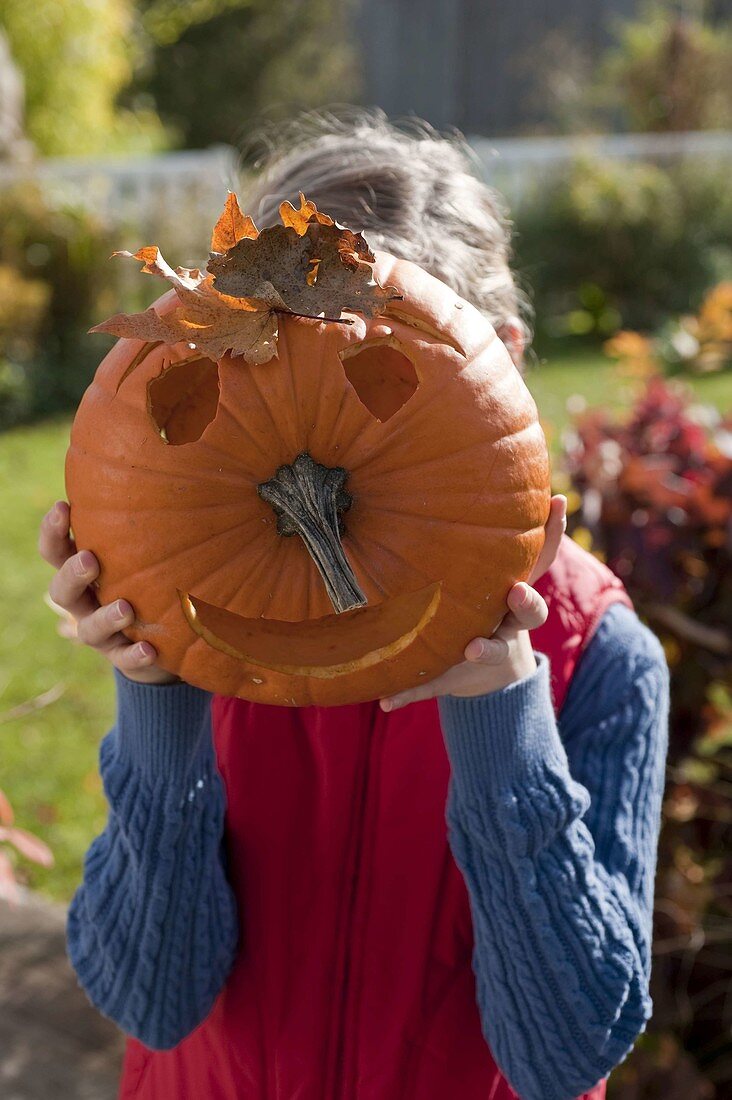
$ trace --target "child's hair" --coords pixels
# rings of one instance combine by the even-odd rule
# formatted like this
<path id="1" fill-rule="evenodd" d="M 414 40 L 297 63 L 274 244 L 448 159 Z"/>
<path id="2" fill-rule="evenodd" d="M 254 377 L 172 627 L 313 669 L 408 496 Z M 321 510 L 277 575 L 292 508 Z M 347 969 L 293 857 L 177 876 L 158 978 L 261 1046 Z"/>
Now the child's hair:
<path id="1" fill-rule="evenodd" d="M 240 188 L 243 208 L 260 227 L 278 221 L 278 205 L 286 199 L 298 206 L 298 190 L 342 224 L 364 233 L 370 245 L 421 265 L 482 311 L 498 331 L 515 324 L 527 338 L 529 306 L 510 269 L 511 229 L 502 197 L 481 180 L 478 160 L 460 134 L 442 135 L 425 122 L 414 118 L 394 125 L 379 109 L 347 108 L 308 112 L 282 128 L 265 128 L 255 139 L 262 152 L 253 164 L 254 172 L 245 174 Z"/>

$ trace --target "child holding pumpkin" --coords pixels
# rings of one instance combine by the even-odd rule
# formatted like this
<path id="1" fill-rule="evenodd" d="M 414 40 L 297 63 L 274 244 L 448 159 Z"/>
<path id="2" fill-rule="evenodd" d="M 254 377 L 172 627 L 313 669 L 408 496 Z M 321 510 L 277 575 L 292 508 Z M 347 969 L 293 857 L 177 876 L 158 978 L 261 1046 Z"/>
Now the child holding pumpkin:
<path id="1" fill-rule="evenodd" d="M 76 619 L 79 639 L 99 649 L 115 665 L 119 716 L 102 744 L 101 766 L 110 808 L 108 827 L 91 847 L 69 917 L 69 951 L 80 980 L 93 1002 L 129 1034 L 121 1096 L 149 1099 L 343 1100 L 567 1100 L 603 1096 L 605 1075 L 627 1054 L 648 1018 L 652 899 L 666 744 L 667 676 L 660 646 L 634 614 L 622 587 L 603 566 L 563 537 L 564 501 L 554 498 L 533 586 L 518 583 L 508 596 L 508 614 L 494 636 L 470 642 L 463 662 L 433 682 L 378 702 L 333 708 L 279 708 L 208 694 L 158 669 L 150 642 L 131 644 L 121 632 L 135 617 L 126 600 L 99 608 L 92 588 L 100 563 L 70 538 L 68 506 L 60 501 L 42 521 L 40 552 L 57 569 L 50 595 Z M 364 228 L 370 244 L 420 264 L 484 311 L 520 364 L 524 337 L 516 288 L 508 264 L 508 232 L 493 195 L 473 174 L 461 145 L 419 129 L 399 133 L 376 113 L 326 123 L 273 156 L 247 196 L 246 207 L 268 225 L 280 201 L 302 191 L 342 223 Z"/>

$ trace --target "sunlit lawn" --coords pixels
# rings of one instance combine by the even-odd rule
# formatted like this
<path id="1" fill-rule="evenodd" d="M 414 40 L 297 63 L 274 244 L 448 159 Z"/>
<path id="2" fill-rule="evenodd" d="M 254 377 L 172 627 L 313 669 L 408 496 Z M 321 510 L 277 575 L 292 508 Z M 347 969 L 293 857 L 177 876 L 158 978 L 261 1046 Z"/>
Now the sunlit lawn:
<path id="1" fill-rule="evenodd" d="M 588 406 L 601 405 L 622 408 L 632 400 L 632 390 L 628 382 L 618 378 L 613 363 L 599 353 L 587 353 L 583 355 L 564 355 L 560 358 L 539 361 L 529 369 L 527 381 L 536 400 L 543 423 L 556 459 L 561 446 L 561 429 L 569 420 L 567 404 L 574 397 L 584 398 Z M 685 376 L 677 381 L 690 386 L 699 402 L 713 405 L 724 412 L 732 411 L 732 374 L 727 372 L 700 376 Z"/>
<path id="2" fill-rule="evenodd" d="M 0 642 L 0 784 L 13 802 L 19 824 L 40 834 L 52 847 L 57 862 L 49 871 L 23 865 L 30 884 L 60 899 L 68 899 L 78 881 L 83 853 L 93 835 L 104 825 L 105 804 L 97 772 L 98 743 L 113 717 L 112 683 L 107 665 L 92 652 L 70 644 L 56 633 L 56 618 L 42 600 L 52 571 L 35 554 L 38 520 L 56 497 L 63 496 L 63 461 L 68 435 L 68 419 L 10 431 L 0 439 L 0 501 L 3 537 L 0 571 L 2 602 Z M 581 394 L 590 403 L 622 403 L 625 396 L 609 365 L 600 356 L 584 354 L 537 365 L 528 377 L 546 425 L 553 426 L 552 445 L 557 450 L 558 430 L 566 420 L 567 398 Z M 729 375 L 696 379 L 693 385 L 701 400 L 732 408 L 732 380 Z M 60 695 L 47 705 L 34 710 L 32 701 L 53 689 Z"/>

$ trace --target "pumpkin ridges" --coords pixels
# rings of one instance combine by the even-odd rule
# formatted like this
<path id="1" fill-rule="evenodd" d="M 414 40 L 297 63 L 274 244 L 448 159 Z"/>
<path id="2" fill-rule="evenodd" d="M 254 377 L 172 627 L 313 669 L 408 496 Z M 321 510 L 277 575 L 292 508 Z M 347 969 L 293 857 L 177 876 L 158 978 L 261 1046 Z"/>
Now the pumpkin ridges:
<path id="1" fill-rule="evenodd" d="M 295 456 L 302 448 L 297 437 L 285 440 L 282 432 L 299 431 L 300 425 L 297 419 L 292 419 L 282 414 L 280 409 L 281 395 L 278 391 L 281 387 L 281 380 L 289 374 L 288 363 L 280 348 L 279 362 L 285 369 L 277 371 L 270 371 L 269 376 L 260 381 L 267 382 L 268 386 L 260 383 L 259 371 L 249 370 L 246 375 L 250 392 L 254 394 L 260 406 L 265 412 L 271 423 L 271 439 L 280 443 L 280 454 L 286 456 L 293 452 Z M 275 466 L 287 461 L 285 457 L 278 460 Z M 271 406 L 275 405 L 275 412 Z"/>
<path id="2" fill-rule="evenodd" d="M 137 585 L 140 579 L 145 577 L 149 573 L 159 569 L 163 564 L 169 572 L 172 564 L 187 555 L 194 554 L 200 547 L 200 537 L 197 541 L 171 552 L 166 545 L 163 555 L 142 568 L 133 566 L 128 572 L 124 573 L 115 570 L 115 587 L 129 583 Z M 224 537 L 233 540 L 235 533 L 239 533 L 241 525 L 237 523 L 227 530 L 207 534 L 207 540 L 209 544 Z M 210 571 L 209 577 L 214 575 L 226 568 L 230 568 L 231 555 Z M 149 542 L 145 549 L 146 555 L 149 559 L 151 552 Z M 239 545 L 242 543 L 239 537 Z"/>
<path id="3" fill-rule="evenodd" d="M 197 541 L 208 534 L 215 538 L 237 533 L 240 540 L 252 545 L 262 531 L 257 499 L 256 506 L 245 510 L 241 499 L 222 502 L 219 509 L 197 509 L 202 500 L 190 497 L 182 504 L 182 494 L 171 493 L 167 496 L 174 504 L 167 510 L 168 498 L 156 504 L 162 523 L 153 526 L 146 518 L 144 529 L 146 546 L 129 536 L 135 525 L 122 510 L 107 512 L 104 524 L 105 542 L 110 543 L 110 552 L 117 556 L 117 543 L 130 542 L 125 552 L 131 570 L 137 569 L 137 559 L 149 563 L 150 556 L 159 556 L 162 561 L 173 551 L 185 551 L 195 547 Z M 94 494 L 86 491 L 82 497 L 74 495 L 74 525 L 81 537 L 84 533 L 83 528 L 94 530 L 97 526 Z M 102 494 L 109 496 L 114 489 L 114 482 L 100 477 L 94 489 Z M 122 495 L 132 512 L 136 515 L 136 500 L 122 489 Z M 187 520 L 187 513 L 195 515 L 195 528 Z M 72 477 L 74 463 L 69 471 Z M 191 529 L 195 536 L 191 540 Z"/>
<path id="4" fill-rule="evenodd" d="M 310 338 L 311 322 L 299 322 L 294 318 L 286 318 L 283 328 L 287 333 L 281 347 L 280 368 L 267 370 L 267 366 L 248 368 L 246 375 L 241 374 L 241 368 L 232 365 L 234 386 L 228 386 L 227 403 L 247 407 L 247 394 L 254 400 L 248 402 L 249 408 L 259 407 L 269 419 L 279 416 L 282 422 L 277 428 L 277 436 L 271 436 L 265 443 L 265 433 L 260 424 L 262 439 L 252 436 L 259 448 L 269 455 L 271 468 L 258 470 L 258 479 L 263 480 L 272 474 L 278 465 L 291 461 L 304 450 L 320 451 L 312 456 L 327 461 L 332 441 L 323 437 L 322 414 L 318 415 L 318 409 L 324 395 L 340 385 L 341 368 L 336 359 L 337 370 L 325 362 L 329 357 L 327 346 L 315 333 Z M 296 329 L 292 326 L 301 326 L 299 334 L 308 352 L 298 377 L 304 378 L 302 388 L 296 383 L 296 394 L 305 393 L 308 399 L 301 408 L 291 414 L 292 389 L 286 378 L 291 369 L 287 358 L 288 339 Z M 368 413 L 364 410 L 357 416 L 368 418 Z M 355 393 L 352 400 L 360 407 Z M 222 384 L 222 392 L 227 391 L 227 384 Z M 299 434 L 293 434 L 293 426 L 299 430 Z M 269 398 L 264 396 L 269 386 Z M 363 424 L 359 421 L 359 431 Z"/>
<path id="5" fill-rule="evenodd" d="M 232 405 L 220 399 L 219 408 L 215 423 L 217 429 L 212 433 L 216 437 L 220 434 L 224 436 L 234 428 L 251 441 L 257 457 L 259 457 L 260 443 L 250 434 L 244 421 L 237 416 Z M 253 467 L 245 467 L 242 463 L 241 472 L 244 478 L 249 479 L 253 483 L 257 481 L 258 470 Z M 232 422 L 228 427 L 222 422 L 227 419 Z M 233 456 L 229 453 L 229 461 L 231 462 Z"/>
<path id="6" fill-rule="evenodd" d="M 392 517 L 390 523 L 379 532 L 379 541 L 359 529 L 352 532 L 351 543 L 370 561 L 378 560 L 384 580 L 384 587 L 391 595 L 396 587 L 395 579 L 407 573 L 419 579 L 421 584 L 427 584 L 445 576 L 453 565 L 452 555 L 449 547 L 437 549 L 433 541 L 428 569 L 423 565 L 425 540 L 414 533 L 410 521 L 400 522 L 397 517 Z M 484 578 L 483 587 L 486 592 L 496 592 L 496 569 L 500 568 L 498 553 L 507 540 L 504 534 L 498 533 L 494 539 L 488 532 L 480 539 L 476 530 L 476 537 L 463 545 L 461 563 L 467 575 L 461 585 L 454 579 L 451 584 L 451 594 L 467 612 L 473 605 L 464 590 L 472 591 L 481 589 L 480 578 Z M 528 542 L 536 547 L 537 554 L 543 544 L 543 528 L 537 525 L 526 532 L 511 532 L 510 539 L 516 549 Z"/>
<path id="7" fill-rule="evenodd" d="M 465 358 L 469 360 L 475 356 L 480 339 L 488 328 L 491 332 L 491 342 L 495 337 L 494 331 L 487 320 L 475 307 L 449 288 L 445 288 L 446 293 L 437 300 L 432 281 L 434 277 L 408 261 L 394 257 L 382 251 L 375 250 L 374 276 L 381 284 L 385 278 L 403 294 L 403 300 L 395 304 L 398 310 L 407 315 L 423 319 L 434 328 L 455 339 L 465 351 Z M 455 303 L 459 303 L 460 309 L 455 309 Z"/>
<path id="8" fill-rule="evenodd" d="M 289 540 L 279 539 L 279 559 L 289 557 L 290 561 L 281 563 L 278 569 L 273 557 L 271 566 L 276 576 L 267 586 L 264 600 L 258 613 L 260 617 L 298 621 L 303 617 L 299 606 L 296 613 L 282 614 L 282 607 L 293 608 L 292 592 L 295 582 L 302 586 L 302 574 L 307 570 L 315 570 L 315 565 L 309 557 L 305 548 L 296 538 Z M 323 587 L 323 611 L 319 613 L 323 615 L 334 612 Z"/>
<path id="9" fill-rule="evenodd" d="M 325 330 L 321 335 L 309 324 L 304 334 L 295 328 L 300 340 L 298 379 L 298 392 L 306 395 L 299 416 L 305 428 L 302 450 L 307 450 L 317 461 L 334 465 L 346 465 L 344 444 L 352 433 L 361 437 L 369 431 L 372 417 L 348 382 L 338 355 L 338 348 L 343 345 L 342 335 L 325 326 Z M 293 334 L 294 321 L 286 338 Z"/>
<path id="10" fill-rule="evenodd" d="M 93 507 L 95 514 L 106 513 L 126 516 L 130 513 L 126 501 L 121 500 L 115 504 L 108 501 L 101 504 L 94 503 Z M 231 502 L 221 502 L 215 501 L 196 505 L 196 512 L 225 508 L 234 514 L 239 512 L 239 505 Z M 147 506 L 136 504 L 134 509 L 136 514 L 143 512 L 149 512 L 160 513 L 160 504 L 156 502 Z M 180 509 L 177 509 L 169 499 L 166 503 L 166 512 L 190 511 L 190 503 L 182 499 Z M 256 517 L 252 517 L 248 522 L 256 523 Z"/>
<path id="11" fill-rule="evenodd" d="M 393 508 L 387 497 L 376 498 L 369 495 L 364 500 L 363 507 L 353 514 L 349 532 L 355 535 L 363 529 L 382 531 L 393 522 L 409 521 L 432 523 L 438 528 L 448 525 L 459 527 L 469 536 L 472 529 L 476 538 L 480 538 L 480 530 L 489 526 L 495 530 L 500 529 L 507 533 L 525 530 L 544 525 L 544 500 L 537 495 L 535 502 L 521 496 L 517 501 L 515 493 L 495 492 L 486 487 L 485 498 L 458 496 L 452 507 L 447 504 L 434 515 L 420 510 L 418 506 L 421 500 L 407 497 L 395 499 Z M 423 529 L 419 533 L 421 538 L 429 538 L 429 533 Z"/>
<path id="12" fill-rule="evenodd" d="M 438 517 L 427 516 L 415 511 L 410 512 L 402 509 L 392 509 L 381 507 L 372 509 L 372 512 L 384 516 L 390 516 L 405 519 L 410 522 L 439 524 L 448 523 L 453 527 L 466 530 L 485 530 L 485 522 L 452 519 L 442 520 Z M 527 531 L 526 525 L 522 523 L 517 523 L 513 525 L 499 525 L 491 527 L 491 532 L 510 535 L 516 532 L 523 532 Z M 527 529 L 531 531 L 536 530 L 544 526 L 537 523 L 536 527 Z"/>
<path id="13" fill-rule="evenodd" d="M 374 546 L 380 556 L 386 554 L 399 564 L 398 566 L 407 566 L 410 572 L 421 579 L 423 584 L 434 583 L 437 578 L 407 558 L 401 555 L 391 547 L 385 546 L 383 542 L 377 543 L 372 539 L 360 535 L 351 537 L 350 546 L 362 557 L 368 557 L 366 546 L 370 543 Z M 455 600 L 463 609 L 472 611 L 472 605 Z M 394 586 L 387 583 L 382 587 L 388 593 Z"/>
<path id="14" fill-rule="evenodd" d="M 286 381 L 290 402 L 289 416 L 285 417 L 287 421 L 297 424 L 299 419 L 300 407 L 297 390 L 297 378 L 298 372 L 292 366 L 295 361 L 290 352 L 290 345 L 289 326 L 282 323 L 279 327 L 278 342 L 278 350 L 281 361 L 291 367 L 285 371 Z M 308 430 L 306 424 L 305 433 L 296 452 L 307 451 L 309 447 Z"/>
<path id="15" fill-rule="evenodd" d="M 219 361 L 220 403 L 198 442 L 166 447 L 139 407 L 147 385 L 168 364 L 192 355 L 183 344 L 150 355 L 126 377 L 115 405 L 113 388 L 143 342 L 122 340 L 106 359 L 80 417 L 82 425 L 68 466 L 76 483 L 93 468 L 94 493 L 120 494 L 130 512 L 126 531 L 123 510 L 94 511 L 91 487 L 72 499 L 72 511 L 95 537 L 108 574 L 125 574 L 123 595 L 145 610 L 149 640 L 160 643 L 161 664 L 201 687 L 284 705 L 334 704 L 370 698 L 414 685 L 420 671 L 432 677 L 461 656 L 467 632 L 483 633 L 502 616 L 509 584 L 530 567 L 544 535 L 537 525 L 549 500 L 535 407 L 492 328 L 478 312 L 414 265 L 386 258 L 384 262 L 406 293 L 402 317 L 353 318 L 351 327 L 283 316 L 279 359 L 254 367 L 226 356 Z M 167 582 L 241 615 L 295 621 L 331 612 L 324 587 L 303 543 L 276 535 L 274 516 L 256 495 L 256 486 L 307 449 L 320 464 L 346 467 L 354 505 L 346 517 L 344 547 L 372 604 L 427 582 L 445 584 L 445 607 L 404 652 L 344 683 L 310 683 L 237 663 L 185 630 L 180 605 L 164 600 Z M 368 410 L 347 378 L 338 353 L 391 335 L 414 365 L 421 384 L 384 427 Z M 201 545 L 199 558 L 189 544 L 197 529 Z M 206 536 L 236 521 L 230 532 Z M 168 308 L 164 299 L 155 306 L 162 313 Z"/>
<path id="16" fill-rule="evenodd" d="M 157 479 L 162 472 L 178 481 L 201 487 L 210 486 L 212 470 L 197 471 L 193 469 L 182 469 L 179 465 L 173 473 L 170 468 L 172 460 L 156 467 L 146 468 L 141 465 L 135 468 L 135 480 L 138 484 L 131 482 L 125 483 L 124 490 L 127 507 L 133 510 L 137 508 L 136 495 L 145 493 L 144 482 Z M 107 482 L 109 493 L 120 492 L 120 481 L 119 477 L 105 478 L 101 467 L 101 462 L 116 470 L 125 470 L 129 468 L 129 464 L 110 455 L 103 455 L 97 450 L 82 448 L 72 441 L 69 453 L 70 464 L 91 460 L 97 461 L 96 483 L 92 487 L 93 496 L 101 495 L 100 488 Z M 241 500 L 236 482 L 228 483 L 222 479 L 220 492 L 223 494 L 220 503 L 226 503 L 230 493 L 232 506 Z M 187 497 L 192 506 L 196 502 L 194 493 L 199 490 L 195 489 Z M 237 480 L 240 484 L 245 483 L 233 466 L 232 474 L 236 472 Z M 170 493 L 164 497 L 163 504 Z M 161 440 L 160 446 L 165 447 Z"/>
<path id="17" fill-rule="evenodd" d="M 369 597 L 369 603 L 382 601 L 388 598 L 388 594 L 384 586 L 374 575 L 372 568 L 366 564 L 365 557 L 359 548 L 357 539 L 348 536 L 343 539 L 347 555 L 361 584 Z"/>
<path id="18" fill-rule="evenodd" d="M 504 440 L 484 444 L 474 442 L 453 452 L 448 452 L 441 463 L 439 453 L 425 457 L 414 454 L 410 466 L 406 464 L 408 445 L 396 453 L 397 464 L 385 469 L 380 464 L 377 457 L 371 462 L 351 465 L 354 483 L 358 484 L 360 491 L 367 492 L 374 501 L 387 495 L 393 503 L 410 502 L 410 493 L 413 500 L 415 483 L 427 485 L 434 490 L 441 487 L 455 499 L 472 492 L 465 483 L 464 470 L 470 454 L 473 467 L 483 462 L 486 466 L 480 476 L 482 485 L 487 488 L 489 476 L 493 475 L 496 495 L 515 492 L 514 488 L 502 488 L 495 478 L 497 453 Z M 543 436 L 530 439 L 537 425 L 533 424 L 521 430 L 528 437 L 533 449 L 524 456 L 524 461 L 530 461 L 530 456 L 540 445 Z M 521 446 L 524 453 L 529 447 L 525 441 Z M 434 443 L 435 450 L 440 446 L 437 438 Z"/>
<path id="19" fill-rule="evenodd" d="M 216 456 L 211 461 L 211 467 L 221 463 L 224 469 L 228 468 L 231 475 L 243 478 L 251 478 L 256 477 L 256 470 L 247 468 L 244 459 L 239 451 L 235 456 L 231 450 L 224 450 L 218 443 L 221 435 L 220 426 L 218 431 L 211 430 L 216 421 L 222 414 L 232 416 L 230 408 L 219 399 L 216 416 L 206 428 L 202 436 L 192 443 L 210 456 Z M 179 448 L 191 446 L 191 443 L 178 444 L 176 448 L 179 452 L 176 470 L 180 468 L 180 459 L 184 457 Z M 235 421 L 238 431 L 243 430 L 239 421 Z"/>
<path id="20" fill-rule="evenodd" d="M 425 421 L 432 417 L 435 403 L 441 402 L 446 417 L 450 407 L 459 407 L 462 389 L 456 389 L 452 395 L 448 389 L 457 383 L 451 382 L 421 398 L 419 390 L 389 421 L 390 431 L 381 433 L 379 438 L 373 443 L 360 437 L 353 438 L 351 448 L 342 456 L 342 460 L 352 472 L 358 471 L 361 464 L 368 464 L 371 474 L 375 477 L 380 476 L 376 468 L 380 458 L 400 462 L 400 450 L 404 450 L 403 467 L 412 470 L 419 465 L 420 451 L 432 444 L 435 458 L 439 455 L 440 443 L 445 440 L 423 427 Z M 461 422 L 456 418 L 454 432 L 463 436 L 474 435 L 477 447 L 490 451 L 505 435 L 499 422 L 486 433 L 486 423 L 492 422 L 489 415 L 483 421 Z M 526 418 L 525 426 L 529 426 L 532 406 L 524 402 Z"/>
<path id="21" fill-rule="evenodd" d="M 380 489 L 385 484 L 384 479 L 405 474 L 403 463 L 386 469 L 379 467 L 372 475 L 371 464 L 365 460 L 360 466 L 354 466 L 351 471 L 358 475 L 362 488 L 368 488 L 370 493 L 373 488 Z M 410 473 L 419 469 L 421 474 L 425 474 L 430 466 L 442 463 L 442 455 L 434 455 L 430 457 L 420 457 L 410 468 Z M 458 459 L 464 459 L 466 455 L 475 453 L 476 443 L 472 440 L 469 444 L 461 446 L 454 451 L 447 452 L 444 457 L 447 462 Z M 388 495 L 394 490 L 391 486 L 384 495 Z"/>
<path id="22" fill-rule="evenodd" d="M 195 469 L 182 469 L 180 463 L 175 470 L 175 477 L 185 481 L 206 482 L 210 481 L 210 470 L 199 471 Z M 103 457 L 105 464 L 118 468 L 129 469 L 129 461 L 121 458 L 117 458 L 108 454 L 100 455 L 99 452 L 95 452 L 85 449 L 85 454 L 90 454 L 94 457 Z M 164 465 L 153 468 L 136 467 L 136 476 L 143 477 L 147 475 L 154 476 L 163 473 L 168 473 Z M 72 442 L 72 451 L 79 453 Z M 176 452 L 181 448 L 175 448 Z"/>
<path id="23" fill-rule="evenodd" d="M 253 617 L 264 615 L 269 598 L 270 585 L 262 579 L 278 565 L 281 572 L 286 564 L 287 548 L 281 544 L 281 540 L 274 540 L 269 531 L 265 531 L 262 541 L 262 552 L 246 571 L 241 571 L 235 593 L 225 605 L 240 614 L 249 614 Z M 206 588 L 199 584 L 189 586 L 188 590 L 190 594 L 206 599 Z M 257 600 L 257 592 L 261 596 Z"/>

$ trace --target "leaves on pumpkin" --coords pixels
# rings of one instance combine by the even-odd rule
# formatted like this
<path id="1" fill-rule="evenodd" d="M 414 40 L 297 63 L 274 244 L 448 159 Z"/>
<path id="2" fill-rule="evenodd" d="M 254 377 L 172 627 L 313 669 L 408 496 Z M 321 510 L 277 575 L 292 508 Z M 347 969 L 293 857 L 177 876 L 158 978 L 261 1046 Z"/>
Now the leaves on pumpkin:
<path id="1" fill-rule="evenodd" d="M 280 205 L 281 224 L 258 231 L 251 218 L 243 215 L 235 195 L 230 193 L 212 234 L 210 259 L 205 274 L 199 269 L 171 268 L 156 246 L 146 246 L 133 253 L 122 251 L 113 254 L 141 261 L 143 272 L 168 280 L 180 301 L 176 307 L 162 317 L 153 306 L 140 314 L 117 314 L 90 330 L 153 342 L 185 342 L 216 361 L 227 353 L 251 363 L 266 363 L 276 355 L 277 314 L 283 312 L 331 322 L 352 323 L 340 314 L 346 309 L 371 317 L 383 311 L 389 301 L 401 297 L 393 287 L 381 287 L 373 278 L 372 264 L 375 258 L 362 235 L 339 225 L 301 194 L 299 210 L 286 201 Z"/>
<path id="2" fill-rule="evenodd" d="M 288 202 L 281 203 L 280 214 L 283 224 L 264 229 L 256 238 L 244 238 L 222 255 L 213 253 L 206 268 L 214 277 L 214 287 L 226 295 L 242 299 L 254 298 L 268 302 L 272 308 L 308 317 L 337 321 L 344 310 L 359 312 L 370 318 L 383 311 L 389 301 L 401 297 L 393 287 L 381 287 L 374 279 L 371 265 L 375 259 L 363 236 L 339 225 L 328 216 L 323 214 L 301 193 L 299 211 Z"/>
<path id="3" fill-rule="evenodd" d="M 134 254 L 126 250 L 117 251 L 112 254 L 113 258 L 119 256 L 138 260 L 143 263 L 142 272 L 159 276 L 164 278 L 171 282 L 176 291 L 193 291 L 198 289 L 204 278 L 203 273 L 197 268 L 192 269 L 182 268 L 173 269 L 166 262 L 157 246 L 147 246 L 140 249 Z"/>
<path id="4" fill-rule="evenodd" d="M 235 308 L 243 303 L 227 304 L 223 296 L 204 287 L 196 301 L 191 298 L 165 316 L 160 316 L 152 305 L 145 312 L 131 315 L 118 314 L 92 329 L 91 332 L 107 332 L 118 336 L 170 344 L 184 342 L 195 347 L 200 353 L 214 360 L 220 360 L 228 351 L 233 357 L 242 356 L 248 363 L 264 363 L 276 356 L 277 314 L 269 309 Z"/>
<path id="5" fill-rule="evenodd" d="M 208 357 L 218 360 L 228 352 L 233 356 L 242 356 L 250 363 L 268 362 L 276 353 L 277 318 L 270 309 L 254 302 L 230 299 L 213 289 L 211 275 L 205 275 L 198 269 L 171 269 L 156 246 L 147 246 L 134 254 L 124 251 L 113 254 L 142 261 L 142 272 L 164 278 L 171 283 L 180 300 L 180 305 L 164 316 L 159 315 L 154 306 L 139 314 L 120 314 L 113 316 L 91 330 L 125 337 L 170 344 L 186 342 Z"/>
<path id="6" fill-rule="evenodd" d="M 259 234 L 250 216 L 244 216 L 239 206 L 237 198 L 233 192 L 229 192 L 224 209 L 213 230 L 210 248 L 211 252 L 222 253 L 233 247 L 240 240 L 244 238 L 256 238 Z"/>
<path id="7" fill-rule="evenodd" d="M 300 207 L 296 210 L 289 201 L 282 202 L 279 209 L 281 219 L 284 225 L 293 227 L 299 235 L 303 235 L 307 230 L 309 223 L 314 219 L 324 225 L 333 225 L 334 221 L 330 216 L 319 212 L 314 202 L 307 200 L 302 192 L 300 192 Z"/>

